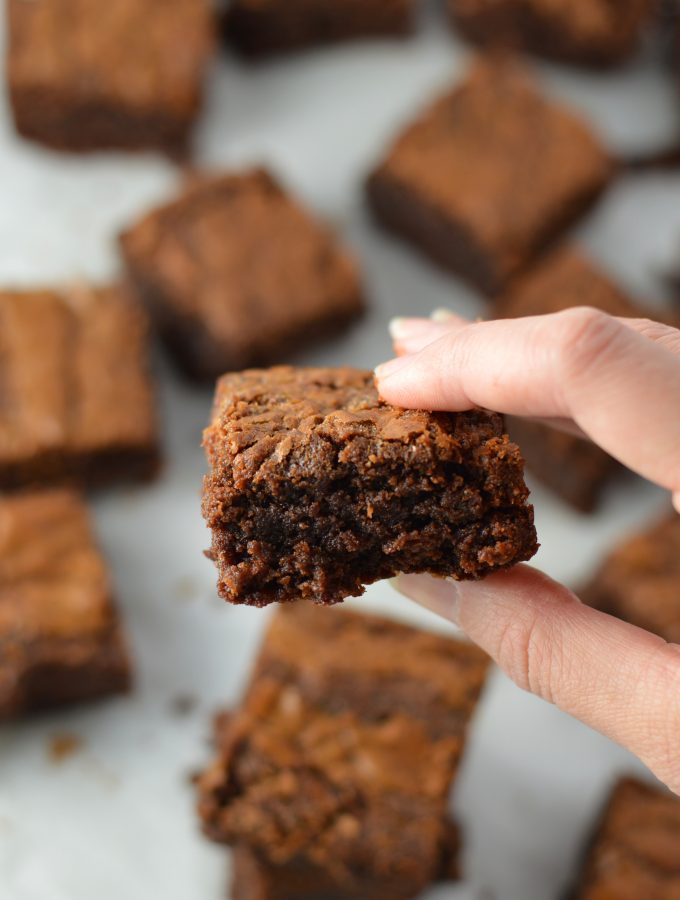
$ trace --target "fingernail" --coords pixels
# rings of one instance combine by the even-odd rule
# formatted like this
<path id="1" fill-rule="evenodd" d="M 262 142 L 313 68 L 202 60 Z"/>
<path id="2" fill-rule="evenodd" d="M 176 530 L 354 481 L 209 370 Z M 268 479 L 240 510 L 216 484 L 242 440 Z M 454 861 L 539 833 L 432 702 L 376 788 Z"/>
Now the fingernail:
<path id="1" fill-rule="evenodd" d="M 389 333 L 393 340 L 398 341 L 407 339 L 419 335 L 430 333 L 433 329 L 434 324 L 431 319 L 410 317 L 398 317 L 392 319 L 388 325 Z"/>
<path id="2" fill-rule="evenodd" d="M 413 359 L 413 355 L 406 355 L 391 360 L 376 367 L 374 373 L 376 379 L 382 380 L 395 374 L 412 363 Z"/>
<path id="3" fill-rule="evenodd" d="M 424 575 L 400 575 L 390 581 L 395 590 L 413 601 L 457 625 L 460 625 L 460 583 L 451 580 Z"/>
<path id="4" fill-rule="evenodd" d="M 444 308 L 437 308 L 431 313 L 430 318 L 432 321 L 440 323 L 445 322 L 450 319 L 455 317 L 455 315 L 451 310 Z"/>

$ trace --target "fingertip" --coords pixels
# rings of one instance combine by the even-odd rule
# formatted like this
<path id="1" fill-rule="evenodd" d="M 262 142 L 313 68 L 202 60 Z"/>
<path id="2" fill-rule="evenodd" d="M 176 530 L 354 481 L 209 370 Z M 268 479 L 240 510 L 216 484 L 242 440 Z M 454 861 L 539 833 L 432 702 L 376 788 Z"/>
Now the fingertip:
<path id="1" fill-rule="evenodd" d="M 392 585 L 397 592 L 443 618 L 448 620 L 457 625 L 459 624 L 459 583 L 443 578 L 438 578 L 428 575 L 406 575 L 402 574 L 391 580 Z"/>

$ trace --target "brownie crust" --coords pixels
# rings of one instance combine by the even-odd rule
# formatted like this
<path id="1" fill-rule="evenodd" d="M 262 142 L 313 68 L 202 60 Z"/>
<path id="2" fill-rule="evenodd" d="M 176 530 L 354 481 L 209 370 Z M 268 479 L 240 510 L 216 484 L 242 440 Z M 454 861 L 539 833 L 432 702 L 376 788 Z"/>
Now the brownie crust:
<path id="1" fill-rule="evenodd" d="M 471 41 L 485 47 L 523 50 L 558 61 L 600 68 L 619 64 L 632 54 L 638 44 L 644 27 L 652 18 L 653 3 L 649 0 L 619 0 L 615 3 L 605 0 L 581 0 L 577 4 L 570 0 L 463 0 L 447 0 L 450 17 L 457 30 Z"/>
<path id="2" fill-rule="evenodd" d="M 145 0 L 119 0 L 104 7 L 99 0 L 8 0 L 9 30 L 7 73 L 16 128 L 23 135 L 59 150 L 86 151 L 112 148 L 134 150 L 153 148 L 178 156 L 186 151 L 190 128 L 200 108 L 204 72 L 214 44 L 212 14 L 208 0 L 164 0 L 162 14 Z"/>
<path id="3" fill-rule="evenodd" d="M 364 302 L 358 267 L 329 230 L 315 220 L 283 190 L 274 177 L 260 168 L 239 173 L 195 176 L 176 200 L 155 210 L 121 236 L 121 247 L 133 287 L 150 311 L 175 358 L 188 375 L 198 380 L 213 380 L 226 371 L 279 361 L 302 345 L 339 331 L 363 312 Z"/>
<path id="4" fill-rule="evenodd" d="M 218 757 L 199 780 L 199 810 L 209 838 L 235 846 L 235 896 L 251 900 L 300 900 L 322 896 L 376 900 L 411 898 L 450 870 L 460 837 L 447 816 L 448 793 L 460 760 L 469 721 L 486 677 L 489 658 L 474 646 L 429 634 L 376 617 L 300 604 L 279 609 L 272 622 L 242 708 L 220 726 Z"/>
<path id="5" fill-rule="evenodd" d="M 658 635 L 671 643 L 680 643 L 680 515 L 671 515 L 648 529 L 625 540 L 609 554 L 591 580 L 579 593 L 585 603 Z"/>
<path id="6" fill-rule="evenodd" d="M 414 16 L 414 0 L 263 0 L 235 0 L 228 9 L 224 19 L 226 36 L 240 52 L 248 56 L 257 57 L 352 39 L 391 36 L 395 37 L 407 35 L 412 31 Z"/>
<path id="7" fill-rule="evenodd" d="M 261 606 L 277 601 L 308 599 L 327 605 L 364 592 L 364 585 L 403 572 L 426 572 L 461 579 L 476 579 L 531 557 L 538 547 L 519 450 L 504 436 L 501 416 L 481 410 L 455 414 L 400 410 L 379 401 L 371 373 L 352 369 L 302 369 L 279 367 L 224 376 L 218 383 L 213 418 L 203 438 L 210 469 L 204 483 L 203 514 L 213 534 L 210 555 L 218 567 L 220 595 L 230 602 Z"/>
<path id="8" fill-rule="evenodd" d="M 592 842 L 580 884 L 573 895 L 574 900 L 643 900 L 672 900 L 680 895 L 680 800 L 668 792 L 632 778 L 624 778 L 616 785 Z"/>
<path id="9" fill-rule="evenodd" d="M 118 287 L 94 289 L 80 286 L 58 291 L 0 292 L 0 380 L 5 394 L 0 409 L 0 489 L 13 489 L 34 484 L 72 482 L 86 486 L 101 486 L 119 480 L 146 480 L 157 474 L 160 459 L 158 428 L 148 364 L 148 325 L 146 317 Z"/>
<path id="10" fill-rule="evenodd" d="M 113 603 L 107 568 L 93 538 L 89 518 L 83 501 L 70 490 L 21 493 L 0 500 L 0 722 L 28 712 L 84 701 L 128 690 L 131 677 L 129 659 L 120 621 Z"/>
<path id="11" fill-rule="evenodd" d="M 496 294 L 591 206 L 608 184 L 615 166 L 596 138 L 575 114 L 542 96 L 533 80 L 517 61 L 502 57 L 477 60 L 464 83 L 437 100 L 399 137 L 367 182 L 367 195 L 371 209 L 381 224 L 410 242 L 439 263 L 488 294 Z"/>

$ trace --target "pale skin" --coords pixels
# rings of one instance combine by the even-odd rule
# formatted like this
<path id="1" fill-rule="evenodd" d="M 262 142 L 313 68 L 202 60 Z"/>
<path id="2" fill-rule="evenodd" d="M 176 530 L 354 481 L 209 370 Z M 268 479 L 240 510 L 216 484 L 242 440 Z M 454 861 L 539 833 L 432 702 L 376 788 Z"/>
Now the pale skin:
<path id="1" fill-rule="evenodd" d="M 471 322 L 444 311 L 429 319 L 396 319 L 390 327 L 398 357 L 375 370 L 381 398 L 400 407 L 458 411 L 478 405 L 511 414 L 549 420 L 563 428 L 585 434 L 631 469 L 667 489 L 680 513 L 680 330 L 647 320 L 615 319 L 593 309 L 581 308 L 547 316 L 489 322 Z M 520 686 L 554 704 L 631 750 L 670 788 L 680 795 L 680 647 L 581 604 L 572 592 L 530 566 L 522 565 L 479 582 L 456 583 L 427 576 L 399 576 L 395 586 L 405 595 L 458 624 Z"/>

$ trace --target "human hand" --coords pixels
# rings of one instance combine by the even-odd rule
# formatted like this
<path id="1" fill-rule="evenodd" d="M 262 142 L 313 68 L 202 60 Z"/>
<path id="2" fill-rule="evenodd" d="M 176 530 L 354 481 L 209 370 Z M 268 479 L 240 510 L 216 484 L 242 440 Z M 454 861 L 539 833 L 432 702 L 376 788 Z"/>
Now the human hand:
<path id="1" fill-rule="evenodd" d="M 585 307 L 543 317 L 471 323 L 452 314 L 431 319 L 398 319 L 390 327 L 399 358 L 376 369 L 378 391 L 386 401 L 404 407 L 457 411 L 479 405 L 509 414 L 539 418 L 586 435 L 628 467 L 671 491 L 676 508 L 680 511 L 680 331 L 648 320 L 616 319 Z M 680 647 L 581 604 L 573 593 L 527 565 L 476 582 L 454 582 L 423 576 L 399 576 L 396 586 L 405 595 L 460 625 L 469 637 L 485 649 L 517 684 L 563 709 L 635 752 L 659 778 L 680 794 Z"/>

